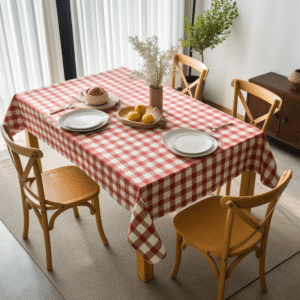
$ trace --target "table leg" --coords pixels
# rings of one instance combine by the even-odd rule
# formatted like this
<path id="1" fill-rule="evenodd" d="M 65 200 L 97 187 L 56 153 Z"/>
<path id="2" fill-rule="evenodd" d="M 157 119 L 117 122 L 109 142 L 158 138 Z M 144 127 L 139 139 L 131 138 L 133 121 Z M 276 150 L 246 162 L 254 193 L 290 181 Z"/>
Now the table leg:
<path id="1" fill-rule="evenodd" d="M 240 192 L 240 196 L 250 196 L 254 195 L 255 181 L 256 173 L 251 171 L 247 171 L 242 174 Z M 251 213 L 251 208 L 244 209 Z"/>
<path id="2" fill-rule="evenodd" d="M 25 128 L 25 132 L 26 138 L 27 146 L 33 148 L 38 148 L 39 150 L 39 143 L 37 137 L 36 137 L 32 134 L 26 129 Z M 41 171 L 42 173 L 42 167 L 40 159 L 38 157 L 38 163 Z"/>
<path id="3" fill-rule="evenodd" d="M 256 173 L 252 171 L 247 171 L 242 174 L 242 175 L 240 191 L 240 196 L 250 196 L 254 195 L 255 181 Z"/>
<path id="4" fill-rule="evenodd" d="M 154 278 L 154 266 L 153 264 L 149 264 L 143 257 L 141 254 L 136 251 L 137 269 L 137 274 L 140 279 L 144 282 L 146 283 L 150 281 L 150 280 Z"/>

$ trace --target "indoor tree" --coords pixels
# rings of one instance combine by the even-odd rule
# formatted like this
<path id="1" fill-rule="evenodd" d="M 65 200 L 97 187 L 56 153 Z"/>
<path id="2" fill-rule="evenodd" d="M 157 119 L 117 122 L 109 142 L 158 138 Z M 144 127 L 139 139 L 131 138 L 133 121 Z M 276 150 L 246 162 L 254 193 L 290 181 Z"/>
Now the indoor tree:
<path id="1" fill-rule="evenodd" d="M 189 46 L 195 51 L 199 53 L 202 57 L 202 63 L 204 60 L 203 51 L 207 48 L 213 49 L 217 45 L 223 42 L 231 32 L 230 28 L 233 23 L 233 20 L 238 17 L 236 2 L 232 2 L 232 0 L 212 0 L 211 8 L 208 10 L 201 11 L 194 22 L 190 23 L 189 19 L 186 16 L 184 29 L 188 36 L 187 40 L 182 40 L 182 46 L 185 47 Z"/>

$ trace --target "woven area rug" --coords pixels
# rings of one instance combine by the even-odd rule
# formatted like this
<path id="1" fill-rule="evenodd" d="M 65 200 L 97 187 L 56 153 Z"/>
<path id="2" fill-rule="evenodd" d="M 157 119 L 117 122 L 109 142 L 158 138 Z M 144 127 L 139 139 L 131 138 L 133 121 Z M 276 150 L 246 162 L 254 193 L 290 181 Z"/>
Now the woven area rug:
<path id="1" fill-rule="evenodd" d="M 118 204 L 102 189 L 100 196 L 100 203 L 104 229 L 110 244 L 109 247 L 104 247 L 98 234 L 94 217 L 89 214 L 88 208 L 79 208 L 80 218 L 75 218 L 72 210 L 65 212 L 59 216 L 55 222 L 54 229 L 51 233 L 51 237 L 53 264 L 53 271 L 47 272 L 46 267 L 45 250 L 42 230 L 34 213 L 30 211 L 29 239 L 22 240 L 23 220 L 20 192 L 16 172 L 11 161 L 7 159 L 0 162 L 1 173 L 0 194 L 0 216 L 2 221 L 65 299 L 157 299 L 216 299 L 218 282 L 205 258 L 198 251 L 188 246 L 183 253 L 182 263 L 176 281 L 169 278 L 173 266 L 175 253 L 175 233 L 172 225 L 173 213 L 157 220 L 155 224 L 168 252 L 166 259 L 155 266 L 155 279 L 145 284 L 136 277 L 136 269 L 135 252 L 129 245 L 126 238 L 130 217 L 130 213 Z M 287 195 L 283 194 L 274 214 L 268 243 L 266 269 L 269 270 L 294 254 L 300 249 L 299 229 L 299 221 L 300 213 L 298 200 Z M 228 297 L 245 286 L 258 277 L 258 262 L 253 252 L 238 265 L 226 283 L 225 296 Z M 43 166 L 45 170 L 71 163 L 49 147 L 44 150 Z M 257 180 L 256 194 L 269 190 Z M 237 193 L 239 186 L 239 182 L 236 178 L 233 182 L 233 193 Z M 256 215 L 261 215 L 261 210 L 255 210 Z"/>

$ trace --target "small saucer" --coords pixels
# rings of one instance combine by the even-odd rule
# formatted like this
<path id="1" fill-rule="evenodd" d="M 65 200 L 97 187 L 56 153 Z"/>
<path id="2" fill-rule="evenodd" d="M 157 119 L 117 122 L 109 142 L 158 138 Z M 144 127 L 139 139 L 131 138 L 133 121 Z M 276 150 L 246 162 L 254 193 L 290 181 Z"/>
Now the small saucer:
<path id="1" fill-rule="evenodd" d="M 104 111 L 108 111 L 114 109 L 118 104 L 120 100 L 118 96 L 110 92 L 108 92 L 108 100 L 105 104 L 99 105 L 90 105 L 88 104 L 84 101 L 85 91 L 81 91 L 78 96 L 77 98 L 82 102 L 82 104 L 80 108 L 94 109 Z"/>

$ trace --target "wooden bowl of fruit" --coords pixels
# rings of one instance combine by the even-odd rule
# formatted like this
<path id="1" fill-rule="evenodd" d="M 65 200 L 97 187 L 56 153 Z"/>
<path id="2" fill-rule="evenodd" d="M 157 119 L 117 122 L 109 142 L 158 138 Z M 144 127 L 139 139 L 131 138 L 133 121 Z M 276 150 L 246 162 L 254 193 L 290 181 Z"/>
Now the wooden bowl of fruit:
<path id="1" fill-rule="evenodd" d="M 159 126 L 161 121 L 162 115 L 159 109 L 151 106 L 138 105 L 136 106 L 128 107 L 121 109 L 118 113 L 118 117 L 119 121 L 129 126 L 134 128 L 145 129 L 151 129 L 155 128 Z"/>
<path id="2" fill-rule="evenodd" d="M 85 102 L 90 105 L 101 105 L 105 104 L 108 100 L 108 92 L 102 88 L 98 86 L 87 89 L 83 94 Z"/>

